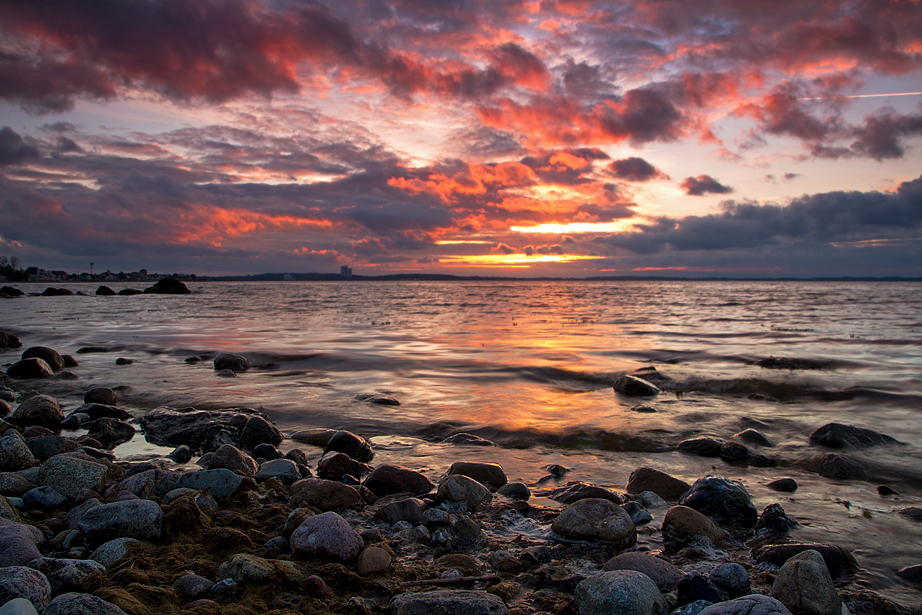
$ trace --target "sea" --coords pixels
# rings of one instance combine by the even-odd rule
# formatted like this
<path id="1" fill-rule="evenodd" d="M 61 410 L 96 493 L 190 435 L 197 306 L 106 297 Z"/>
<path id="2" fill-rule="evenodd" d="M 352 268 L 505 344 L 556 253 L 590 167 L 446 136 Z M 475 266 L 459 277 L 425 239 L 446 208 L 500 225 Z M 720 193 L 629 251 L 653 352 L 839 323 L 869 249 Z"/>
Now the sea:
<path id="1" fill-rule="evenodd" d="M 399 463 L 438 479 L 455 460 L 500 462 L 510 480 L 529 484 L 536 503 L 554 506 L 548 491 L 575 480 L 623 491 L 632 469 L 648 465 L 690 482 L 711 473 L 743 482 L 758 510 L 776 502 L 801 523 L 793 539 L 839 545 L 852 550 L 862 567 L 858 582 L 906 605 L 919 605 L 922 593 L 896 576 L 898 569 L 922 563 L 922 525 L 896 513 L 902 508 L 922 505 L 922 284 L 910 282 L 727 281 L 340 281 L 332 282 L 190 282 L 191 295 L 95 296 L 95 284 L 60 284 L 83 295 L 52 297 L 30 296 L 0 301 L 0 329 L 18 336 L 25 346 L 47 346 L 77 358 L 76 379 L 18 382 L 16 388 L 35 388 L 58 398 L 66 412 L 79 406 L 89 385 L 119 387 L 120 405 L 139 417 L 157 407 L 209 409 L 247 407 L 263 410 L 286 435 L 313 428 L 347 429 L 370 440 L 376 452 L 374 463 Z M 809 434 L 830 421 L 871 429 L 898 439 L 899 443 L 845 452 L 867 468 L 870 481 L 841 481 L 822 477 L 811 469 L 816 456 L 830 451 L 810 443 Z M 703 435 L 728 440 L 747 427 L 762 432 L 772 447 L 749 447 L 777 463 L 776 467 L 756 467 L 679 453 L 678 442 Z M 218 376 L 211 361 L 187 362 L 188 358 L 220 352 L 243 354 L 254 367 L 232 378 Z M 618 376 L 637 372 L 660 386 L 661 394 L 651 398 L 626 397 L 612 390 Z M 115 450 L 119 456 L 137 458 L 170 452 L 138 437 Z M 493 446 L 445 443 L 446 438 L 463 432 L 491 441 Z M 794 478 L 800 487 L 793 493 L 774 492 L 765 485 L 781 477 Z M 322 451 L 286 438 L 281 449 L 303 448 L 314 462 Z M 381 405 L 361 400 L 366 393 L 390 396 L 400 405 Z M 20 351 L 0 350 L 0 365 L 17 361 Z M 547 468 L 554 463 L 569 469 L 562 477 L 551 477 Z M 18 284 L 26 293 L 40 293 L 46 284 Z M 889 485 L 898 495 L 879 496 L 877 486 Z M 666 509 L 657 509 L 651 525 L 657 527 Z M 132 285 L 109 284 L 116 291 Z"/>

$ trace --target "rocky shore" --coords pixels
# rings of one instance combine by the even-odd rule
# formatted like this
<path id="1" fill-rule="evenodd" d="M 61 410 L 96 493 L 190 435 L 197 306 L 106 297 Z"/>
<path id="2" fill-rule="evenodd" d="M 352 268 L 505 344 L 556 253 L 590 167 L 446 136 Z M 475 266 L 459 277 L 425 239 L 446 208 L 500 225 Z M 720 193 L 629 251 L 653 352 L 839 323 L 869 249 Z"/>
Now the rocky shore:
<path id="1" fill-rule="evenodd" d="M 527 485 L 490 460 L 487 446 L 479 462 L 458 461 L 442 477 L 375 460 L 374 446 L 354 432 L 317 429 L 284 436 L 265 414 L 250 408 L 211 410 L 162 407 L 136 418 L 119 406 L 117 389 L 88 387 L 82 404 L 66 414 L 55 398 L 34 390 L 47 377 L 59 377 L 73 360 L 41 347 L 26 349 L 0 386 L 0 614 L 305 613 L 392 613 L 400 615 L 516 613 L 666 615 L 909 615 L 918 605 L 899 605 L 855 582 L 859 559 L 838 544 L 798 542 L 798 523 L 777 502 L 758 510 L 742 483 L 712 474 L 690 484 L 652 467 L 636 467 L 622 491 L 566 480 L 567 467 L 547 466 L 549 480 Z M 810 435 L 818 445 L 843 449 L 894 444 L 890 436 L 831 422 Z M 682 443 L 682 452 L 764 465 L 772 462 L 739 443 L 700 438 Z M 136 437 L 170 449 L 168 455 L 119 460 L 111 449 Z M 852 477 L 860 472 L 846 455 L 828 452 L 819 473 Z M 655 387 L 639 372 L 616 385 L 643 397 Z M 214 357 L 216 371 L 242 371 L 249 366 L 233 354 Z M 781 495 L 797 489 L 797 483 L 780 471 L 772 487 Z M 922 564 L 899 571 L 908 583 L 922 584 Z M 758 446 L 761 433 L 751 428 L 737 439 Z M 317 447 L 324 452 L 313 465 L 304 447 Z M 908 507 L 901 514 L 922 520 L 922 510 Z"/>

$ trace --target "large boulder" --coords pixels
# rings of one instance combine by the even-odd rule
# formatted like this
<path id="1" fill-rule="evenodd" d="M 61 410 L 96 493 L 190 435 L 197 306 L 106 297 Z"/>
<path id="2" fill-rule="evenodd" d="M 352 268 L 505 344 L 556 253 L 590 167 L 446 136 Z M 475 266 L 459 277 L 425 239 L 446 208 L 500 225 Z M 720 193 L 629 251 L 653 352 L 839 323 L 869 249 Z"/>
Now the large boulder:
<path id="1" fill-rule="evenodd" d="M 669 608 L 656 584 L 645 574 L 631 570 L 614 570 L 593 575 L 577 584 L 574 598 L 578 615 L 610 615 L 616 613 L 620 615 L 667 615 Z"/>
<path id="2" fill-rule="evenodd" d="M 752 527 L 757 523 L 758 513 L 749 495 L 741 483 L 724 478 L 710 475 L 697 480 L 690 489 L 680 500 L 680 504 L 698 510 L 720 524 L 737 525 L 744 527 Z"/>
<path id="3" fill-rule="evenodd" d="M 606 562 L 603 569 L 607 571 L 616 570 L 633 570 L 644 574 L 650 578 L 662 592 L 674 591 L 683 577 L 682 571 L 665 559 L 641 552 L 625 552 L 617 555 Z"/>
<path id="4" fill-rule="evenodd" d="M 692 487 L 688 483 L 663 472 L 649 467 L 638 467 L 630 475 L 626 489 L 628 494 L 635 495 L 648 491 L 655 493 L 665 500 L 677 501 Z"/>
<path id="5" fill-rule="evenodd" d="M 496 595 L 481 591 L 471 590 L 438 590 L 427 592 L 409 592 L 397 595 L 390 602 L 390 610 L 395 615 L 505 615 L 508 611 L 503 600 Z"/>
<path id="6" fill-rule="evenodd" d="M 0 440 L 0 471 L 5 472 L 13 472 L 30 468 L 36 463 L 33 455 L 25 441 L 19 433 L 14 430 L 10 430 L 8 435 L 3 436 Z"/>
<path id="7" fill-rule="evenodd" d="M 5 605 L 8 601 L 18 598 L 29 600 L 35 608 L 42 609 L 48 604 L 52 593 L 52 587 L 45 575 L 41 572 L 32 568 L 18 565 L 0 568 L 0 605 Z"/>
<path id="8" fill-rule="evenodd" d="M 370 444 L 363 438 L 351 432 L 345 431 L 338 431 L 331 436 L 326 445 L 324 450 L 324 454 L 332 451 L 344 453 L 350 457 L 360 462 L 366 463 L 371 461 L 374 456 L 374 452 Z"/>
<path id="9" fill-rule="evenodd" d="M 784 604 L 794 615 L 841 615 L 842 602 L 821 554 L 814 550 L 806 550 L 790 558 L 779 571 L 772 588 L 772 596 Z"/>
<path id="10" fill-rule="evenodd" d="M 343 483 L 309 477 L 296 482 L 291 486 L 290 495 L 290 501 L 293 508 L 304 506 L 315 507 L 325 511 L 331 511 L 346 508 L 351 508 L 362 503 L 362 497 L 356 489 Z"/>
<path id="11" fill-rule="evenodd" d="M 37 528 L 17 523 L 7 522 L 0 525 L 0 569 L 9 566 L 23 566 L 35 559 L 42 556 L 38 549 L 38 545 L 42 540 L 41 532 Z"/>
<path id="12" fill-rule="evenodd" d="M 9 367 L 6 372 L 7 376 L 14 379 L 42 379 L 51 378 L 54 374 L 53 370 L 43 359 L 32 358 L 30 359 L 20 360 Z"/>
<path id="13" fill-rule="evenodd" d="M 143 290 L 144 294 L 160 294 L 183 295 L 191 294 L 191 291 L 187 288 L 183 282 L 171 277 L 161 279 L 152 286 Z"/>
<path id="14" fill-rule="evenodd" d="M 56 399 L 47 395 L 37 394 L 23 399 L 9 420 L 17 425 L 36 425 L 46 427 L 50 429 L 56 429 L 60 423 L 64 419 L 64 415 Z"/>
<path id="15" fill-rule="evenodd" d="M 667 512 L 662 525 L 662 532 L 665 538 L 676 540 L 686 545 L 702 547 L 715 547 L 722 543 L 726 536 L 725 532 L 714 523 L 710 518 L 694 509 L 680 505 L 671 507 Z"/>
<path id="16" fill-rule="evenodd" d="M 627 396 L 654 396 L 660 394 L 660 389 L 653 384 L 641 378 L 626 374 L 618 378 L 615 382 L 613 386 L 615 392 Z"/>
<path id="17" fill-rule="evenodd" d="M 214 359 L 214 370 L 217 371 L 229 370 L 233 372 L 245 372 L 250 368 L 250 364 L 247 358 L 241 355 L 230 353 L 219 353 Z"/>
<path id="18" fill-rule="evenodd" d="M 29 348 L 22 353 L 21 359 L 24 360 L 35 358 L 43 360 L 54 370 L 63 369 L 65 365 L 64 358 L 56 351 L 48 347 L 37 346 Z"/>
<path id="19" fill-rule="evenodd" d="M 176 446 L 184 444 L 197 451 L 211 444 L 222 433 L 230 436 L 239 443 L 239 433 L 256 411 L 244 408 L 233 410 L 211 411 L 200 411 L 190 408 L 178 410 L 162 407 L 150 412 L 139 420 L 147 441 L 163 446 Z"/>
<path id="20" fill-rule="evenodd" d="M 379 497 L 395 493 L 408 492 L 418 496 L 431 491 L 434 485 L 428 478 L 419 472 L 400 466 L 389 464 L 385 464 L 377 467 L 366 479 L 364 485 L 373 493 Z"/>
<path id="21" fill-rule="evenodd" d="M 636 545 L 637 537 L 635 525 L 626 511 L 618 505 L 606 499 L 591 498 L 580 500 L 570 505 L 556 517 L 552 524 L 552 531 L 562 538 L 582 540 L 596 540 L 609 543 L 621 551 Z"/>
<path id="22" fill-rule="evenodd" d="M 105 483 L 108 473 L 108 468 L 103 464 L 82 453 L 66 453 L 54 456 L 44 462 L 40 468 L 38 476 L 39 484 L 50 487 L 68 499 L 75 499 L 83 489 L 101 490 Z"/>
<path id="23" fill-rule="evenodd" d="M 899 442 L 894 438 L 871 430 L 833 422 L 819 427 L 808 437 L 812 443 L 834 448 L 861 448 L 883 444 L 893 444 Z"/>
<path id="24" fill-rule="evenodd" d="M 115 538 L 126 537 L 147 540 L 160 539 L 163 521 L 163 512 L 159 504 L 151 500 L 129 499 L 101 505 L 91 508 L 83 514 L 76 525 L 89 543 L 101 543 Z"/>
<path id="25" fill-rule="evenodd" d="M 292 533 L 290 541 L 293 552 L 311 555 L 328 557 L 343 562 L 354 562 L 364 546 L 364 542 L 360 535 L 340 516 L 334 512 L 325 512 L 304 520 L 298 528 Z"/>
<path id="26" fill-rule="evenodd" d="M 459 474 L 467 476 L 490 488 L 497 489 L 508 482 L 506 475 L 501 465 L 496 463 L 482 462 L 470 462 L 463 461 L 453 463 L 449 469 L 448 475 Z"/>

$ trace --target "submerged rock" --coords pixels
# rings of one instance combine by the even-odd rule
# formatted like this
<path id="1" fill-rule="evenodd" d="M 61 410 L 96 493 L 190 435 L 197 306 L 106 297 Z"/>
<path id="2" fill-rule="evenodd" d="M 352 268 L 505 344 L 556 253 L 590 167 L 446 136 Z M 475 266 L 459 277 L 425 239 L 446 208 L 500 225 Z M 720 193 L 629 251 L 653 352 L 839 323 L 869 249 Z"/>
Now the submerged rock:
<path id="1" fill-rule="evenodd" d="M 871 430 L 838 423 L 829 423 L 816 429 L 809 437 L 811 443 L 817 444 L 833 448 L 863 448 L 878 445 L 900 443 L 894 438 Z"/>
<path id="2" fill-rule="evenodd" d="M 363 394 L 355 395 L 354 399 L 358 401 L 362 401 L 380 405 L 399 406 L 400 404 L 399 400 L 391 396 L 381 393 L 367 393 Z"/>
<path id="3" fill-rule="evenodd" d="M 818 458 L 815 462 L 818 473 L 827 478 L 839 480 L 868 480 L 868 475 L 867 471 L 861 464 L 847 456 L 831 453 L 826 453 Z"/>
<path id="4" fill-rule="evenodd" d="M 214 371 L 229 370 L 233 372 L 244 372 L 250 369 L 250 364 L 247 358 L 239 354 L 225 353 L 219 353 L 214 359 Z"/>
<path id="5" fill-rule="evenodd" d="M 627 396 L 654 396 L 660 393 L 660 389 L 648 381 L 638 377 L 625 374 L 619 377 L 615 382 L 613 386 L 615 392 Z"/>
<path id="6" fill-rule="evenodd" d="M 720 457 L 721 449 L 724 443 L 722 440 L 710 437 L 703 436 L 684 440 L 678 444 L 678 450 L 686 454 L 707 457 Z"/>

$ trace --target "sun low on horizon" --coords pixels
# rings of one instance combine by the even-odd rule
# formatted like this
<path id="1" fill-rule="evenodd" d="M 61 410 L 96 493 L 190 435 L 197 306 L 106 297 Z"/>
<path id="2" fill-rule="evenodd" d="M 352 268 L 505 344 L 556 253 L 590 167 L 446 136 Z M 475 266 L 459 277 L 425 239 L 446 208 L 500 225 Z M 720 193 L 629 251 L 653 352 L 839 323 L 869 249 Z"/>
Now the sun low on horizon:
<path id="1" fill-rule="evenodd" d="M 346 3 L 274 0 L 54 0 L 40 3 L 4 1 L 0 30 L 0 253 L 45 269 L 174 271 L 211 275 L 337 271 L 345 264 L 360 274 L 421 273 L 531 277 L 666 274 L 697 276 L 922 276 L 922 4 L 914 0 L 752 3 L 735 1 L 456 1 L 444 3 L 364 0 Z"/>

